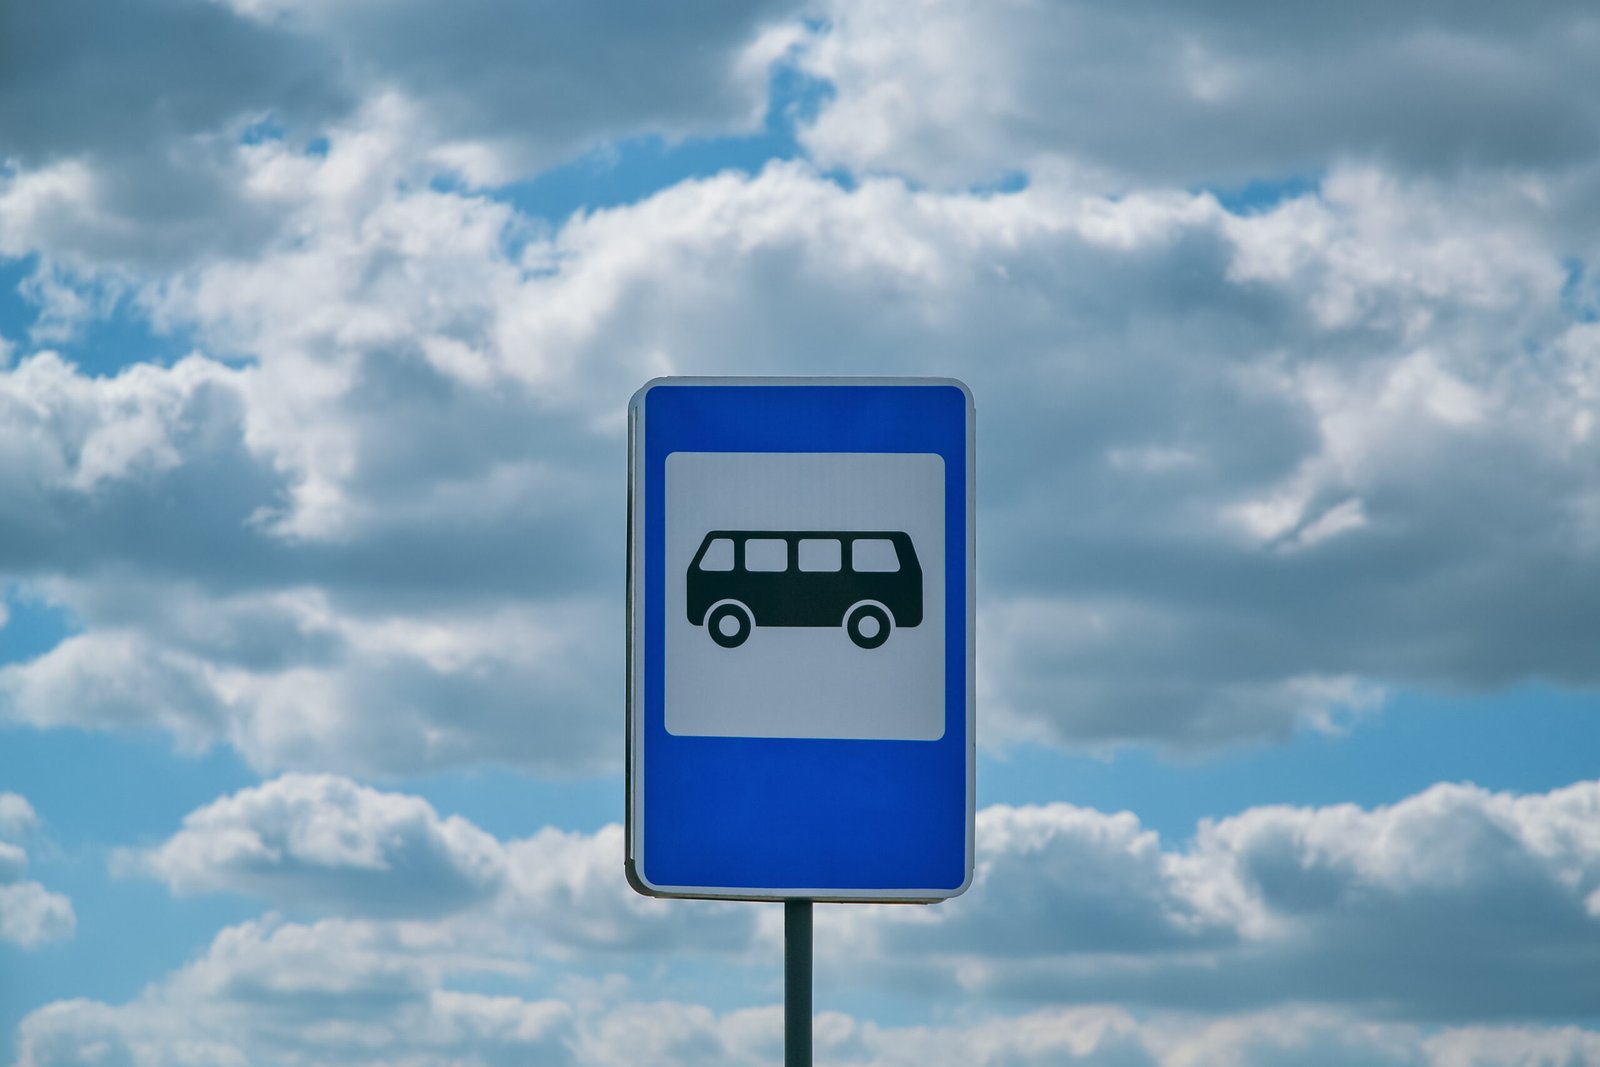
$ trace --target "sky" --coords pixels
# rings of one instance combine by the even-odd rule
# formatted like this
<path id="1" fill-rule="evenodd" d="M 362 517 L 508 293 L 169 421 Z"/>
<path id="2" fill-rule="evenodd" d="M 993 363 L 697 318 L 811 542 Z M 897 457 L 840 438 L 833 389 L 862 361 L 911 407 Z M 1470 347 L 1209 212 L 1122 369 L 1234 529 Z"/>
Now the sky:
<path id="1" fill-rule="evenodd" d="M 0 1063 L 46 1065 L 759 1065 L 782 1061 L 782 910 L 773 904 L 646 900 L 622 876 L 626 403 L 657 375 L 917 375 L 961 378 L 977 407 L 977 830 L 973 888 L 940 905 L 816 907 L 816 1062 L 844 1067 L 989 1064 L 1112 1067 L 1563 1067 L 1600 1063 L 1600 20 L 1591 3 L 980 0 L 526 4 L 500 0 L 62 0 L 0 6 Z"/>

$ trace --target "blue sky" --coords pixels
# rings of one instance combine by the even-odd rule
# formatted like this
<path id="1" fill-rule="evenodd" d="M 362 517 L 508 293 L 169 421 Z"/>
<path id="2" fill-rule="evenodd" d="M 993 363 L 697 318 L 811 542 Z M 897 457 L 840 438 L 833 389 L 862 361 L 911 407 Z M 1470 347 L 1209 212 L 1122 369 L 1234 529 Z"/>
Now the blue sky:
<path id="1" fill-rule="evenodd" d="M 123 5 L 77 0 L 0 19 L 29 58 L 0 90 L 0 1051 L 19 1067 L 95 1063 L 764 1064 L 781 1050 L 781 910 L 766 905 L 644 901 L 621 878 L 622 554 L 626 399 L 658 374 L 911 374 L 961 377 L 977 398 L 979 467 L 979 873 L 965 898 L 930 908 L 822 907 L 816 919 L 820 1064 L 1600 1064 L 1600 705 L 1600 333 L 1594 322 L 1596 144 L 1586 5 L 1192 9 L 1187 5 L 790 3 L 572 6 L 216 0 Z"/>

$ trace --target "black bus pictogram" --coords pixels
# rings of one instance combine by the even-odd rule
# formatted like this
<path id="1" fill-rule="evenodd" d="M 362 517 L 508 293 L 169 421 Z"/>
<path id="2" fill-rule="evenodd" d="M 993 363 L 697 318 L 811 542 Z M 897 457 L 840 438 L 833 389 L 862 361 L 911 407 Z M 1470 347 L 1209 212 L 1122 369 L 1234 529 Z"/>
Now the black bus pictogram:
<path id="1" fill-rule="evenodd" d="M 853 643 L 873 650 L 886 642 L 893 627 L 918 627 L 923 617 L 922 571 L 909 535 L 898 531 L 784 531 L 714 530 L 706 535 L 689 565 L 687 579 L 687 615 L 692 625 L 705 625 L 712 639 L 725 648 L 739 647 L 749 636 L 753 626 L 796 627 L 843 626 Z"/>

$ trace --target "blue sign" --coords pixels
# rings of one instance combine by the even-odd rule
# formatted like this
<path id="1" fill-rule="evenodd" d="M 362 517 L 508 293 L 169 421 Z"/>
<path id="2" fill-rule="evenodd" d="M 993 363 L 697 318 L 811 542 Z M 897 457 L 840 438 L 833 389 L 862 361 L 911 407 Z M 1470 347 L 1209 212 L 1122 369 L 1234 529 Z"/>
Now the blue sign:
<path id="1" fill-rule="evenodd" d="M 950 379 L 666 378 L 645 385 L 630 404 L 627 874 L 633 887 L 650 895 L 750 899 L 934 901 L 962 893 L 972 873 L 974 792 L 974 409 L 967 387 Z"/>

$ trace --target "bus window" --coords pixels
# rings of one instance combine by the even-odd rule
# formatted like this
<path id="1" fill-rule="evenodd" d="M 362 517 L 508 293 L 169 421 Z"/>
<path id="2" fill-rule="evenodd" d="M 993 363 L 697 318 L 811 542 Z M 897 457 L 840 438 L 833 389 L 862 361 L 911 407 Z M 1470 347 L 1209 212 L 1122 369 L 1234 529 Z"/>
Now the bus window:
<path id="1" fill-rule="evenodd" d="M 788 541 L 780 538 L 750 538 L 745 543 L 745 570 L 755 572 L 780 572 L 788 569 Z"/>
<path id="2" fill-rule="evenodd" d="M 799 569 L 804 572 L 836 572 L 840 570 L 842 557 L 841 542 L 834 538 L 803 538 L 798 541 L 798 561 Z"/>
<path id="3" fill-rule="evenodd" d="M 893 542 L 885 538 L 860 538 L 853 541 L 852 554 L 852 570 L 859 572 L 894 572 L 900 570 L 900 562 Z"/>
<path id="4" fill-rule="evenodd" d="M 699 569 L 706 571 L 732 571 L 734 566 L 734 544 L 730 538 L 718 538 L 707 544 L 699 563 Z"/>

